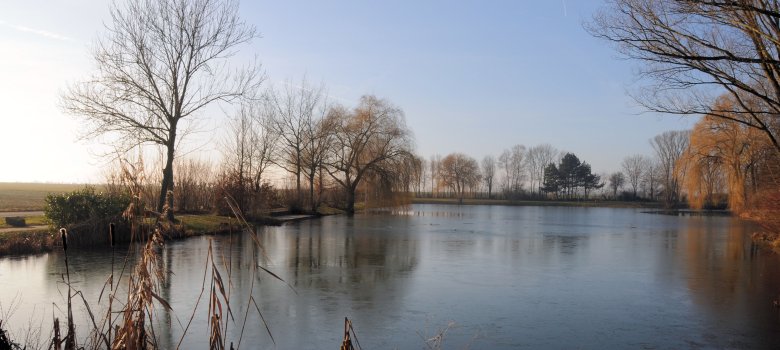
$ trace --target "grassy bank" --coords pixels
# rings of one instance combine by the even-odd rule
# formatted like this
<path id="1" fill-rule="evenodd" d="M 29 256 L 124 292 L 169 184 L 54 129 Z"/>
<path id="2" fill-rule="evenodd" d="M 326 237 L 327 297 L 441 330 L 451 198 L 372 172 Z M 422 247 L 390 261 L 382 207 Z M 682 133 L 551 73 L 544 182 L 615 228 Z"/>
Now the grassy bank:
<path id="1" fill-rule="evenodd" d="M 55 237 L 56 229 L 48 226 L 43 228 L 26 228 L 6 229 L 0 232 L 0 256 L 15 254 L 26 254 L 46 252 L 51 250 L 60 243 Z M 176 239 L 209 234 L 221 234 L 240 231 L 244 228 L 236 218 L 214 215 L 181 215 L 177 217 L 180 226 L 179 233 L 172 238 Z M 27 225 L 43 223 L 43 217 L 35 216 L 27 218 Z"/>
<path id="2" fill-rule="evenodd" d="M 656 202 L 600 201 L 574 201 L 530 200 L 512 200 L 490 199 L 465 199 L 461 202 L 453 198 L 414 198 L 411 203 L 420 204 L 477 205 L 494 205 L 517 206 L 556 206 L 579 207 L 599 207 L 622 208 L 661 208 L 660 204 Z"/>

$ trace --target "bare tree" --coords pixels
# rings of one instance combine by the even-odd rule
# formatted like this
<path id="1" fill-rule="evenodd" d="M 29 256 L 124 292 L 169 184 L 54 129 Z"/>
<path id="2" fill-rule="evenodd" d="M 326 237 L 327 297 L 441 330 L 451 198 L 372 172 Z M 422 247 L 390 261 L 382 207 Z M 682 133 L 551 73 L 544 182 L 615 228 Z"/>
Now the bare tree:
<path id="1" fill-rule="evenodd" d="M 646 156 L 638 154 L 624 158 L 621 164 L 623 171 L 628 182 L 632 189 L 632 197 L 637 198 L 637 192 L 641 183 L 643 174 L 650 165 L 651 160 Z"/>
<path id="2" fill-rule="evenodd" d="M 748 0 L 741 1 L 723 0 L 702 1 L 660 0 L 612 0 L 610 8 L 597 15 L 589 29 L 592 34 L 615 43 L 626 57 L 643 61 L 640 77 L 652 82 L 636 96 L 637 100 L 652 111 L 688 115 L 709 115 L 730 120 L 762 131 L 768 136 L 776 150 L 780 150 L 778 140 L 780 108 L 780 23 L 780 4 L 776 1 Z M 721 93 L 728 93 L 737 102 L 730 107 L 713 103 Z"/>
<path id="3" fill-rule="evenodd" d="M 559 152 L 559 151 L 549 144 L 540 144 L 529 149 L 527 153 L 527 158 L 528 170 L 530 177 L 531 187 L 532 191 L 536 191 L 537 193 L 541 193 L 541 189 L 544 176 L 544 170 L 547 165 L 556 162 Z"/>
<path id="4" fill-rule="evenodd" d="M 657 159 L 651 159 L 644 169 L 642 176 L 642 183 L 643 191 L 649 200 L 656 200 L 659 191 L 660 179 L 662 178 L 661 171 L 661 167 Z"/>
<path id="5" fill-rule="evenodd" d="M 681 171 L 683 167 L 678 167 L 678 162 L 688 148 L 690 136 L 690 131 L 668 131 L 654 137 L 650 142 L 659 160 L 659 164 L 664 188 L 664 201 L 668 206 L 677 203 L 680 198 L 680 188 L 684 175 Z"/>
<path id="6" fill-rule="evenodd" d="M 625 177 L 623 173 L 621 172 L 615 172 L 610 175 L 608 179 L 609 181 L 609 186 L 613 193 L 613 199 L 617 199 L 617 193 L 620 188 L 624 185 L 625 181 Z"/>
<path id="7" fill-rule="evenodd" d="M 151 143 L 165 148 L 165 163 L 157 210 L 162 211 L 168 197 L 169 219 L 173 219 L 173 196 L 166 196 L 174 184 L 173 164 L 178 138 L 187 129 L 185 121 L 193 118 L 205 107 L 219 101 L 229 102 L 253 92 L 262 80 L 257 66 L 234 72 L 225 65 L 227 59 L 234 55 L 238 46 L 247 43 L 256 36 L 255 28 L 241 21 L 238 15 L 238 2 L 228 0 L 140 0 L 114 4 L 111 9 L 111 20 L 107 25 L 107 33 L 97 43 L 93 57 L 97 65 L 97 71 L 89 80 L 70 86 L 63 96 L 63 108 L 68 113 L 83 117 L 89 129 L 83 136 L 90 138 L 106 134 L 118 135 L 121 142 L 129 146 L 141 143 Z"/>
<path id="8" fill-rule="evenodd" d="M 211 205 L 214 204 L 212 175 L 213 171 L 212 166 L 209 162 L 191 158 L 187 159 L 177 158 L 176 162 L 174 163 L 178 179 L 175 186 L 178 190 L 175 192 L 177 207 L 178 211 L 189 212 L 197 211 L 202 212 L 211 209 Z"/>
<path id="9" fill-rule="evenodd" d="M 309 197 L 310 211 L 313 213 L 317 211 L 320 199 L 315 194 L 315 179 L 323 166 L 328 153 L 333 141 L 334 127 L 333 120 L 325 118 L 326 109 L 327 107 L 324 102 L 320 102 L 318 108 L 319 110 L 318 115 L 308 118 L 304 126 L 304 147 L 301 162 L 303 172 L 306 176 L 309 187 Z M 321 178 L 319 188 L 323 187 Z"/>
<path id="10" fill-rule="evenodd" d="M 492 156 L 485 156 L 482 161 L 482 171 L 483 179 L 488 190 L 488 199 L 492 198 L 492 191 L 494 182 L 496 167 L 496 159 Z"/>
<path id="11" fill-rule="evenodd" d="M 402 111 L 387 101 L 373 96 L 362 96 L 359 104 L 353 111 L 349 111 L 342 107 L 331 108 L 328 117 L 333 126 L 333 143 L 326 161 L 327 165 L 326 169 L 333 179 L 345 190 L 346 200 L 345 210 L 350 214 L 354 213 L 356 192 L 363 179 L 372 172 L 380 173 L 386 178 L 387 173 L 394 168 L 393 161 L 410 155 L 412 142 L 410 131 L 406 127 Z"/>
<path id="12" fill-rule="evenodd" d="M 516 145 L 511 148 L 504 151 L 499 158 L 499 162 L 504 170 L 505 179 L 504 177 L 505 186 L 504 190 L 511 196 L 515 196 L 520 194 L 525 178 L 526 173 L 525 168 L 526 148 L 522 145 Z"/>
<path id="13" fill-rule="evenodd" d="M 267 116 L 258 104 L 242 104 L 237 114 L 229 123 L 229 133 L 224 141 L 222 149 L 223 157 L 223 171 L 233 181 L 231 194 L 237 202 L 242 210 L 254 209 L 254 200 L 262 189 L 265 171 L 273 164 L 274 150 L 278 136 L 269 129 Z"/>
<path id="14" fill-rule="evenodd" d="M 477 185 L 480 180 L 479 166 L 476 160 L 462 153 L 452 153 L 443 158 L 441 164 L 441 175 L 442 182 L 453 190 L 461 203 L 466 189 Z"/>
<path id="15" fill-rule="evenodd" d="M 325 110 L 324 101 L 323 87 L 311 87 L 304 78 L 299 86 L 289 82 L 285 83 L 282 91 L 277 91 L 272 88 L 267 91 L 265 100 L 267 104 L 266 110 L 270 113 L 270 126 L 279 137 L 278 154 L 275 158 L 276 165 L 293 175 L 295 179 L 296 193 L 294 207 L 300 207 L 303 201 L 302 194 L 302 177 L 306 176 L 304 158 L 308 156 L 311 160 L 315 160 L 318 152 L 308 152 L 307 148 L 324 141 L 316 130 L 317 129 L 316 112 Z"/>
<path id="16" fill-rule="evenodd" d="M 431 182 L 431 196 L 435 197 L 434 193 L 438 191 L 440 186 L 438 182 L 439 180 L 439 173 L 441 160 L 441 156 L 437 154 L 430 157 L 429 166 L 430 164 L 430 172 L 429 174 Z"/>
<path id="17" fill-rule="evenodd" d="M 257 137 L 255 130 L 255 121 L 252 117 L 249 111 L 249 106 L 242 106 L 236 117 L 230 120 L 229 124 L 229 133 L 226 138 L 222 147 L 223 163 L 223 172 L 222 181 L 224 182 L 227 176 L 230 180 L 231 191 L 225 191 L 226 194 L 230 194 L 237 203 L 240 209 L 243 211 L 247 210 L 249 198 L 248 194 L 253 171 L 253 162 L 255 157 Z M 223 183 L 223 187 L 227 184 Z"/>
<path id="18" fill-rule="evenodd" d="M 418 194 L 424 190 L 426 185 L 426 180 L 428 172 L 427 161 L 420 156 L 415 156 L 415 160 L 416 164 L 415 170 L 417 173 L 415 174 L 417 182 L 416 187 L 416 194 Z"/>

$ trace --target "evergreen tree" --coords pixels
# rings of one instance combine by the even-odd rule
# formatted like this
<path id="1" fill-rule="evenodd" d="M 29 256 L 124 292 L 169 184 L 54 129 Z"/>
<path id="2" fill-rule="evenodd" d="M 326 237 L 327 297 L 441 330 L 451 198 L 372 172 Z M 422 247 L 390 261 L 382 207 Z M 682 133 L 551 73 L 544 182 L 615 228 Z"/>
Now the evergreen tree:
<path id="1" fill-rule="evenodd" d="M 542 191 L 546 193 L 558 193 L 560 189 L 559 184 L 559 173 L 558 169 L 554 163 L 549 163 L 544 169 Z"/>

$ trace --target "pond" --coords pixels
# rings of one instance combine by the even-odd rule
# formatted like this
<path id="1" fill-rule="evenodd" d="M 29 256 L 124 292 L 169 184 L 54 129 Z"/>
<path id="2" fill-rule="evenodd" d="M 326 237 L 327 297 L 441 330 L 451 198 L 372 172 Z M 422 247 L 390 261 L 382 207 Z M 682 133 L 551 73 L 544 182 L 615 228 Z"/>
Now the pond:
<path id="1" fill-rule="evenodd" d="M 228 340 L 237 343 L 243 318 L 248 317 L 241 344 L 243 348 L 314 349 L 339 348 L 345 316 L 351 319 L 360 344 L 365 349 L 426 349 L 426 340 L 445 330 L 444 346 L 451 349 L 614 348 L 780 348 L 780 310 L 771 304 L 780 297 L 780 258 L 751 244 L 750 235 L 758 227 L 730 217 L 672 216 L 646 214 L 636 209 L 553 207 L 415 205 L 393 212 L 327 217 L 257 230 L 266 255 L 254 248 L 250 234 L 195 238 L 167 243 L 161 254 L 167 277 L 160 294 L 171 303 L 172 312 L 158 308 L 155 330 L 164 348 L 176 348 L 200 293 L 209 244 L 213 246 L 218 263 L 231 265 L 230 299 L 237 325 L 228 326 Z M 47 332 L 53 314 L 63 319 L 66 290 L 61 281 L 65 268 L 61 251 L 38 256 L 0 258 L 0 300 L 6 313 L 12 303 L 18 306 L 9 319 L 11 333 L 23 338 L 24 329 L 36 324 Z M 111 251 L 82 250 L 69 253 L 71 280 L 96 310 L 100 308 L 97 299 L 111 269 Z M 181 347 L 188 349 L 206 348 L 209 339 L 204 295 Z M 252 273 L 255 260 L 282 277 L 290 286 L 262 272 Z M 273 336 L 272 342 L 253 304 L 245 314 L 250 295 L 256 300 Z M 75 303 L 78 323 L 88 324 L 83 303 Z"/>

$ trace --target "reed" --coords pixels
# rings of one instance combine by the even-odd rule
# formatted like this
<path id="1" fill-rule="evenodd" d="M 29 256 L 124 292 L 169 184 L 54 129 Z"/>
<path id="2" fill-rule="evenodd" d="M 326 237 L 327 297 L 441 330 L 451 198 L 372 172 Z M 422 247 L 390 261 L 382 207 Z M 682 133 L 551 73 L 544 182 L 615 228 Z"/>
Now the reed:
<path id="1" fill-rule="evenodd" d="M 54 318 L 54 331 L 49 345 L 50 349 L 90 349 L 156 349 L 161 348 L 154 329 L 157 306 L 173 311 L 168 301 L 160 296 L 160 286 L 166 281 L 161 254 L 166 237 L 174 237 L 181 228 L 166 219 L 168 207 L 164 208 L 163 213 L 155 213 L 146 209 L 141 197 L 143 179 L 131 164 L 123 168 L 124 182 L 131 196 L 130 204 L 122 214 L 128 228 L 130 244 L 121 266 L 115 269 L 114 251 L 118 237 L 118 225 L 112 223 L 108 225 L 108 232 L 103 241 L 108 242 L 112 250 L 111 272 L 103 286 L 98 299 L 99 305 L 107 289 L 107 307 L 101 318 L 97 320 L 83 294 L 72 287 L 70 279 L 69 249 L 73 242 L 74 234 L 64 228 L 60 230 L 59 237 L 64 254 L 65 266 L 64 282 L 68 288 L 67 300 L 68 309 L 64 336 L 60 331 L 59 318 Z M 245 306 L 246 312 L 242 320 L 235 320 L 230 295 L 232 284 L 232 252 L 233 233 L 231 229 L 227 251 L 220 254 L 221 259 L 215 258 L 214 246 L 210 239 L 201 291 L 177 347 L 181 347 L 199 307 L 203 295 L 208 288 L 208 304 L 206 309 L 209 327 L 208 344 L 210 349 L 235 349 L 234 342 L 227 339 L 229 326 L 234 325 L 242 329 L 236 343 L 240 349 L 250 309 L 257 311 L 271 340 L 275 342 L 269 326 L 253 295 L 254 277 Z M 75 297 L 80 297 L 89 314 L 93 326 L 84 344 L 77 344 L 76 332 L 72 309 Z M 235 217 L 248 229 L 242 231 L 252 235 L 255 248 L 267 258 L 256 232 L 248 223 L 231 198 L 225 198 Z M 265 273 L 290 286 L 280 277 L 256 261 L 252 265 L 252 274 Z M 127 293 L 122 302 L 116 299 L 120 283 L 126 283 Z M 115 305 L 122 305 L 116 311 Z M 136 261 L 131 267 L 130 261 Z"/>
<path id="2" fill-rule="evenodd" d="M 355 345 L 357 345 L 357 349 L 363 349 L 360 345 L 351 322 L 347 317 L 345 317 L 344 332 L 342 343 L 339 350 L 356 350 Z M 353 345 L 352 339 L 356 340 Z"/>

